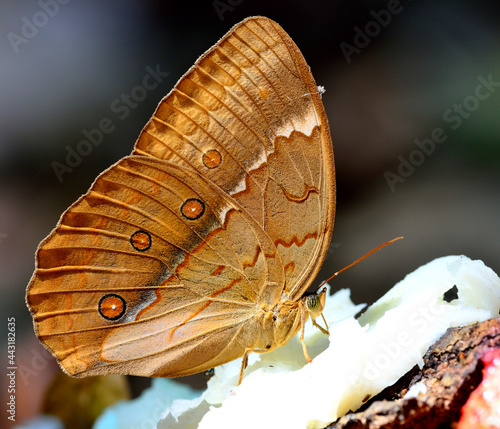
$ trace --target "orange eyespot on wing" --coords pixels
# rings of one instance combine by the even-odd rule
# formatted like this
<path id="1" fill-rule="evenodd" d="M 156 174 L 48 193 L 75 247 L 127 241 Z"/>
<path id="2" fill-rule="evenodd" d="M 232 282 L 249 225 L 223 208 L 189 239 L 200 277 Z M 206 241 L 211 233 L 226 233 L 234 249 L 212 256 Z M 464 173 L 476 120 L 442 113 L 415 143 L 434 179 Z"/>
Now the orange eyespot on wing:
<path id="1" fill-rule="evenodd" d="M 204 203 L 200 200 L 195 198 L 192 198 L 185 201 L 182 205 L 180 211 L 184 217 L 191 220 L 195 220 L 201 217 L 205 211 L 205 207 Z"/>
<path id="2" fill-rule="evenodd" d="M 152 239 L 150 234 L 144 231 L 139 230 L 134 233 L 131 237 L 131 241 L 132 247 L 136 250 L 140 251 L 144 251 L 149 250 L 152 244 Z"/>
<path id="3" fill-rule="evenodd" d="M 114 321 L 119 319 L 125 314 L 126 310 L 126 303 L 124 299 L 120 296 L 116 294 L 105 294 L 100 300 L 98 305 L 98 309 L 99 313 L 103 318 L 107 320 Z"/>
<path id="4" fill-rule="evenodd" d="M 203 155 L 203 162 L 206 167 L 211 169 L 217 167 L 221 164 L 222 158 L 221 154 L 216 149 L 212 149 L 208 151 Z"/>

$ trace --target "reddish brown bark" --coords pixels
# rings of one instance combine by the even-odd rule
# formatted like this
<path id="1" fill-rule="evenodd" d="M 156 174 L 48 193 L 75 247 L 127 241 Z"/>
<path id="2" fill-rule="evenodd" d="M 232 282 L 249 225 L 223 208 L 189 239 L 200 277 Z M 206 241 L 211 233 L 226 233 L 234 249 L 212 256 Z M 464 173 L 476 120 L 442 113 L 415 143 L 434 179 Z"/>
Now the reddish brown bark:
<path id="1" fill-rule="evenodd" d="M 392 386 L 388 387 L 369 401 L 358 411 L 346 415 L 328 427 L 332 429 L 347 429 L 410 428 L 415 429 L 454 428 L 461 416 L 461 409 L 471 393 L 481 382 L 483 365 L 480 358 L 489 350 L 500 348 L 500 319 L 491 319 L 481 323 L 477 323 L 463 327 L 450 329 L 428 350 L 424 357 L 424 368 L 415 367 Z M 427 392 L 412 398 L 404 398 L 405 393 L 416 383 L 425 383 Z"/>

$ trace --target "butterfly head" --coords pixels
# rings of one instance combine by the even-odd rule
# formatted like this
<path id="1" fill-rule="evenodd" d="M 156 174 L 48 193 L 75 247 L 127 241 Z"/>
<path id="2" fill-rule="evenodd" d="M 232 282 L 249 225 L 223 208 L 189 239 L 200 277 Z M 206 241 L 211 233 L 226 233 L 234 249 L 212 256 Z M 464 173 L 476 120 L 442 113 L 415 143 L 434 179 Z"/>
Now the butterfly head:
<path id="1" fill-rule="evenodd" d="M 321 291 L 310 294 L 305 297 L 305 302 L 306 308 L 310 315 L 312 319 L 314 319 L 319 316 L 320 316 L 323 311 L 325 306 L 326 296 L 326 288 L 323 288 Z"/>

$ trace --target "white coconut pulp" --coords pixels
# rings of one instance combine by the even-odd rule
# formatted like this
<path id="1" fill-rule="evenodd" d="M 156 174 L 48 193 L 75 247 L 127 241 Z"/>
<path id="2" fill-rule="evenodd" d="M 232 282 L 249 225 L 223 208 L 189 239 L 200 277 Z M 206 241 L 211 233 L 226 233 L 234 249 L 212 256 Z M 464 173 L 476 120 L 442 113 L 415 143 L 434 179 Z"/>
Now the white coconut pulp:
<path id="1" fill-rule="evenodd" d="M 305 340 L 313 362 L 306 365 L 298 335 L 284 346 L 266 354 L 251 354 L 242 384 L 236 387 L 241 363 L 240 359 L 218 367 L 204 392 L 187 391 L 184 385 L 179 392 L 180 397 L 193 399 L 175 399 L 178 383 L 171 380 L 156 379 L 151 389 L 141 398 L 111 408 L 96 424 L 97 428 L 130 427 L 134 420 L 142 428 L 151 427 L 170 428 L 267 428 L 286 427 L 290 429 L 323 428 L 350 410 L 356 410 L 367 399 L 395 382 L 415 365 L 422 365 L 422 358 L 428 348 L 450 328 L 498 317 L 500 305 L 500 278 L 481 261 L 473 261 L 464 256 L 448 256 L 434 260 L 408 275 L 375 303 L 358 320 L 353 317 L 365 306 L 352 304 L 349 290 L 341 290 L 327 298 L 324 314 L 329 326 L 330 338 L 307 322 Z M 457 291 L 458 298 L 452 299 L 443 295 L 451 289 Z"/>

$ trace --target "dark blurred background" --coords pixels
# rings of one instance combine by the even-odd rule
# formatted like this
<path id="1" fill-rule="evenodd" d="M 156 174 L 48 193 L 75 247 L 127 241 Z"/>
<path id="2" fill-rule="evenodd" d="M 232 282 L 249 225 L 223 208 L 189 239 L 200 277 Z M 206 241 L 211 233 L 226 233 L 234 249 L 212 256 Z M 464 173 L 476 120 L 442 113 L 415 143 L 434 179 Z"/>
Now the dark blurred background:
<path id="1" fill-rule="evenodd" d="M 2 368 L 6 368 L 7 317 L 16 317 L 17 362 L 20 369 L 17 379 L 17 421 L 37 413 L 43 388 L 59 368 L 36 341 L 24 299 L 25 289 L 34 268 L 34 252 L 39 242 L 52 230 L 62 212 L 86 190 L 99 173 L 130 152 L 139 133 L 160 100 L 197 58 L 240 20 L 252 15 L 265 15 L 277 21 L 287 31 L 305 55 L 318 84 L 327 88 L 323 99 L 331 127 L 336 163 L 338 192 L 336 221 L 331 249 L 316 284 L 381 243 L 403 234 L 405 238 L 346 271 L 332 282 L 332 289 L 351 288 L 354 302 L 373 302 L 405 275 L 434 258 L 451 254 L 464 254 L 500 272 L 500 188 L 500 7 L 495 2 L 451 1 L 285 1 L 226 0 L 202 2 L 140 1 L 32 1 L 3 1 L 0 7 L 0 240 Z M 103 136 L 102 142 L 69 171 L 56 174 L 53 163 L 66 164 L 67 146 L 74 149 L 105 117 L 112 121 L 113 131 Z M 161 71 L 156 88 L 145 92 L 137 88 L 151 69 Z M 123 94 L 142 99 L 125 108 Z M 7 396 L 6 379 L 2 376 L 1 399 Z M 428 139 L 443 141 L 432 145 Z"/>

